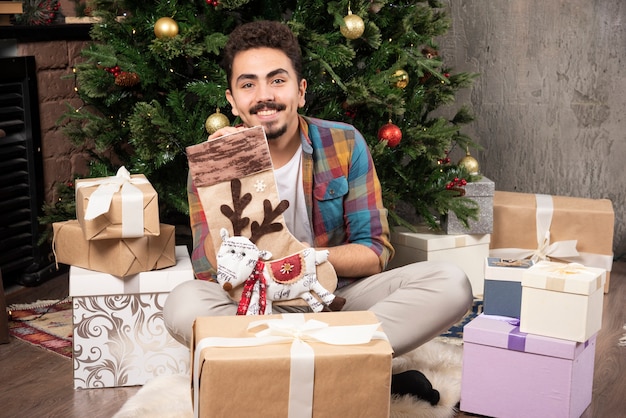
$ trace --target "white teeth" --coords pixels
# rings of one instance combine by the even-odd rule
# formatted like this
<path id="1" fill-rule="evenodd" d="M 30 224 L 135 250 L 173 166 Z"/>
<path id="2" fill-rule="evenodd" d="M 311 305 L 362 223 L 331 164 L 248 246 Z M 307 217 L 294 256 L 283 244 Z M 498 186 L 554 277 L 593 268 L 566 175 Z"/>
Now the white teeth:
<path id="1" fill-rule="evenodd" d="M 276 113 L 276 111 L 274 110 L 264 110 L 257 112 L 258 115 L 263 116 L 268 116 Z"/>

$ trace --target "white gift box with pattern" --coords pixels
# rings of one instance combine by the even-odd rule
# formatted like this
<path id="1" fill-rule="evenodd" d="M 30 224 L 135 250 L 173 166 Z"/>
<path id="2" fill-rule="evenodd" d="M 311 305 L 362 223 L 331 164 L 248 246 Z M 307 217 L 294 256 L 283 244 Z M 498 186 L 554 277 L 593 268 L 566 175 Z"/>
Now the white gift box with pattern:
<path id="1" fill-rule="evenodd" d="M 540 261 L 525 271 L 522 277 L 522 296 L 520 316 L 520 331 L 527 333 L 579 342 L 585 342 L 601 329 L 604 288 L 606 270 L 600 268 L 588 267 L 575 263 L 561 263 L 545 261 Z"/>
<path id="2" fill-rule="evenodd" d="M 391 243 L 397 252 L 387 268 L 393 268 L 421 261 L 447 261 L 456 264 L 464 270 L 470 280 L 474 296 L 482 295 L 484 287 L 484 260 L 489 254 L 490 234 L 475 235 L 469 234 L 452 235 L 430 230 L 425 226 L 418 226 L 416 232 L 411 232 L 406 229 L 397 227 L 391 234 Z"/>
<path id="3" fill-rule="evenodd" d="M 162 309 L 169 292 L 180 283 L 194 279 L 191 261 L 186 246 L 176 246 L 176 265 L 168 268 L 140 273 L 122 278 L 108 274 L 71 266 L 69 276 L 70 294 L 73 306 L 73 352 L 74 388 L 97 388 L 142 385 L 154 377 L 164 375 L 189 374 L 190 349 L 170 337 L 163 322 Z"/>

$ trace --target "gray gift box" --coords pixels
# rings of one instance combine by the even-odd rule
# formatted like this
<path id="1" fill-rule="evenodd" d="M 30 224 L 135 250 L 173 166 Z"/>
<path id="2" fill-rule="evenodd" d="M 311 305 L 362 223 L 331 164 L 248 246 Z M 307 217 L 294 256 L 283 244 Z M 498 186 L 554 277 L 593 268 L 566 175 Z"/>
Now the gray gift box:
<path id="1" fill-rule="evenodd" d="M 466 191 L 464 196 L 476 201 L 479 206 L 478 220 L 469 219 L 469 229 L 462 224 L 454 213 L 450 212 L 442 218 L 441 223 L 442 229 L 448 234 L 491 234 L 493 230 L 493 199 L 495 188 L 494 182 L 484 176 L 481 179 L 475 182 L 468 183 L 462 188 Z"/>

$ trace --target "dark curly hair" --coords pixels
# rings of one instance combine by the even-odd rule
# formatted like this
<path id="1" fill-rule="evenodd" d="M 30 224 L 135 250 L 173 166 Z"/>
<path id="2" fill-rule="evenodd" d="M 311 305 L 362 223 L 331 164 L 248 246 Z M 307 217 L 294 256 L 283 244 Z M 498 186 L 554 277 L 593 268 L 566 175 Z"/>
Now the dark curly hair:
<path id="1" fill-rule="evenodd" d="M 278 49 L 285 53 L 290 60 L 293 66 L 297 76 L 298 82 L 302 80 L 302 59 L 301 50 L 296 37 L 286 24 L 275 21 L 254 21 L 237 26 L 231 33 L 223 51 L 223 56 L 221 64 L 222 68 L 226 71 L 228 86 L 231 87 L 232 67 L 233 61 L 237 53 L 251 49 L 264 47 Z"/>

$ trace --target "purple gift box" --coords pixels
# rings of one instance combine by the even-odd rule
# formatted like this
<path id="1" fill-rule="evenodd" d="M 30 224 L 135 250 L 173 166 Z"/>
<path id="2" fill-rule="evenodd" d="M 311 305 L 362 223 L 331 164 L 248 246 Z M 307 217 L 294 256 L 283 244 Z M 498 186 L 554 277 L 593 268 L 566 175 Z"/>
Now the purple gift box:
<path id="1" fill-rule="evenodd" d="M 464 347 L 460 409 L 466 412 L 494 417 L 579 417 L 591 403 L 593 379 L 596 336 L 583 343 L 519 332 L 519 322 L 513 318 L 480 315 L 464 327 Z"/>

